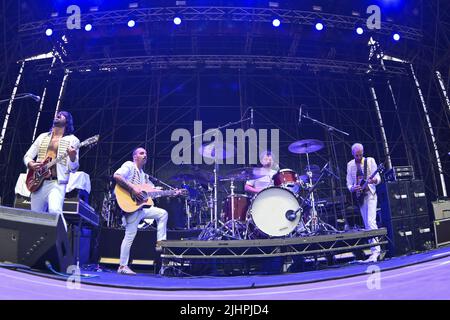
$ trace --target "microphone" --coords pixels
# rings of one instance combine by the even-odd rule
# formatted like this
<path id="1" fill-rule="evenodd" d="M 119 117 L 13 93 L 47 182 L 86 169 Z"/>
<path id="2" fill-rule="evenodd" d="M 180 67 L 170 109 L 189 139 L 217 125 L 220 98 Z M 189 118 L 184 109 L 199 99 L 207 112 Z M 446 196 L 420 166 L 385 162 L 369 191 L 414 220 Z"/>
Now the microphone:
<path id="1" fill-rule="evenodd" d="M 253 112 L 253 108 L 251 108 L 250 113 L 251 113 L 250 118 L 251 116 L 251 127 L 255 126 L 254 125 L 254 121 L 253 118 L 254 120 L 253 114 L 254 116 Z"/>
<path id="2" fill-rule="evenodd" d="M 41 97 L 33 94 L 28 94 L 29 98 L 30 97 L 37 102 L 39 102 L 41 99 Z"/>

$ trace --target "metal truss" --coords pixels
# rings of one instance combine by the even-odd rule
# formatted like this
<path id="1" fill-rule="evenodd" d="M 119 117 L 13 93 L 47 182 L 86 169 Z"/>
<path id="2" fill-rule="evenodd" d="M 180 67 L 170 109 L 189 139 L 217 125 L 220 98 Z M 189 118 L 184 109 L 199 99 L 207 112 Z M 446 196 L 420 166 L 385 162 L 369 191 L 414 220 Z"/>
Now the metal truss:
<path id="1" fill-rule="evenodd" d="M 123 10 L 100 12 L 83 13 L 83 20 L 92 23 L 97 26 L 106 25 L 125 25 L 132 16 L 137 23 L 148 22 L 158 22 L 171 21 L 176 16 L 180 16 L 187 21 L 226 21 L 261 22 L 267 23 L 272 22 L 273 17 L 278 17 L 283 24 L 304 25 L 314 25 L 319 19 L 329 28 L 336 28 L 354 30 L 356 26 L 366 25 L 366 21 L 364 18 L 349 16 L 330 14 L 320 12 L 264 8 L 234 7 L 163 7 L 159 8 L 146 8 Z M 31 35 L 41 33 L 50 25 L 56 30 L 63 30 L 67 29 L 67 17 L 59 17 L 51 19 L 25 23 L 20 25 L 19 32 Z M 399 32 L 403 38 L 418 41 L 422 40 L 422 33 L 419 29 L 387 22 L 382 22 L 381 29 L 371 30 L 375 33 L 383 35 L 390 35 L 394 32 Z"/>
<path id="2" fill-rule="evenodd" d="M 172 56 L 151 56 L 108 58 L 74 61 L 61 64 L 59 68 L 75 71 L 84 72 L 96 71 L 111 72 L 116 71 L 119 69 L 123 70 L 136 71 L 145 68 L 149 68 L 157 70 L 162 70 L 170 68 L 187 69 L 218 69 L 222 68 L 237 69 L 248 69 L 269 70 L 274 69 L 284 71 L 307 71 L 311 72 L 324 71 L 335 73 L 351 73 L 361 75 L 368 74 L 368 64 L 364 63 L 338 60 L 311 58 L 304 58 L 273 56 L 237 55 L 174 55 Z M 371 74 L 408 75 L 408 71 L 402 66 L 391 66 L 385 70 L 380 66 L 375 65 L 370 71 Z M 48 71 L 48 65 L 37 65 L 37 71 Z"/>
<path id="3" fill-rule="evenodd" d="M 163 252 L 160 257 L 164 260 L 179 259 L 230 259 L 284 257 L 296 256 L 301 255 L 305 256 L 312 255 L 323 255 L 331 253 L 347 252 L 364 249 L 377 245 L 383 245 L 388 243 L 386 235 L 387 233 L 385 227 L 377 230 L 346 233 L 318 236 L 282 239 L 247 240 L 213 241 L 185 241 L 187 240 L 168 241 L 162 242 Z M 367 239 L 378 237 L 379 239 L 377 243 L 367 243 Z"/>

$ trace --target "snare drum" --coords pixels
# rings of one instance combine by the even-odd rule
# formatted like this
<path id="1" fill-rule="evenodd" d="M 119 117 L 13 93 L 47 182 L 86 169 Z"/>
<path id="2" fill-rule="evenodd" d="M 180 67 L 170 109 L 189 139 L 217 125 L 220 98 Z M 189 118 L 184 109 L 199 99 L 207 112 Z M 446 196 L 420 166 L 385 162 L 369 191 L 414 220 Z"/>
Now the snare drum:
<path id="1" fill-rule="evenodd" d="M 269 237 L 274 237 L 285 236 L 292 232 L 298 224 L 302 213 L 301 207 L 294 193 L 285 188 L 275 187 L 268 187 L 257 194 L 253 199 L 249 211 L 250 217 L 250 221 L 256 228 Z"/>
<path id="2" fill-rule="evenodd" d="M 242 194 L 233 194 L 235 195 L 230 195 L 224 200 L 224 204 L 223 209 L 224 213 L 223 218 L 224 222 L 231 220 L 233 216 L 232 208 L 234 207 L 234 220 L 245 222 L 248 209 L 250 205 L 250 197 L 246 195 Z"/>
<path id="3" fill-rule="evenodd" d="M 297 173 L 294 171 L 290 169 L 282 169 L 277 172 L 272 178 L 276 187 L 279 187 L 286 188 L 295 193 L 297 193 L 300 191 L 302 182 L 298 177 Z"/>

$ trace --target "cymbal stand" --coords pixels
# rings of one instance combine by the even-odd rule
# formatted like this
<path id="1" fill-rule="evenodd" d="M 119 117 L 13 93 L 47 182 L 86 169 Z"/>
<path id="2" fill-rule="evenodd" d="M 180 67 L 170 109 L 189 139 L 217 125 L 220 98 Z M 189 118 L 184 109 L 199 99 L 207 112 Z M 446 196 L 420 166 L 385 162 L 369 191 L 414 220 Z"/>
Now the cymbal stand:
<path id="1" fill-rule="evenodd" d="M 223 226 L 223 224 L 218 218 L 218 177 L 219 165 L 217 161 L 217 157 L 215 154 L 214 163 L 214 167 L 213 171 L 214 175 L 214 187 L 213 210 L 213 216 L 211 213 L 211 219 L 214 219 L 214 230 L 211 234 L 218 233 L 218 225 L 219 221 Z M 239 121 L 231 122 L 213 129 L 219 131 L 222 129 L 238 124 L 242 123 L 242 122 L 251 120 L 251 116 L 246 118 L 241 118 Z M 212 220 L 209 225 L 205 229 L 199 236 L 199 239 L 201 239 L 204 232 L 207 234 L 209 230 L 207 230 L 212 223 Z M 194 139 L 201 135 L 196 135 L 192 137 Z M 216 151 L 218 149 L 215 149 L 215 153 Z"/>
<path id="2" fill-rule="evenodd" d="M 311 216 L 305 225 L 305 227 L 309 234 L 315 234 L 321 232 L 329 232 L 334 233 L 339 231 L 336 228 L 322 221 L 317 213 L 316 207 L 315 203 L 314 192 L 323 179 L 327 175 L 331 173 L 327 170 L 325 170 L 327 165 L 322 169 L 321 175 L 318 180 L 314 185 L 312 182 L 312 172 L 308 170 L 309 182 L 308 186 L 309 188 L 309 192 L 306 198 L 308 203 L 311 208 Z"/>

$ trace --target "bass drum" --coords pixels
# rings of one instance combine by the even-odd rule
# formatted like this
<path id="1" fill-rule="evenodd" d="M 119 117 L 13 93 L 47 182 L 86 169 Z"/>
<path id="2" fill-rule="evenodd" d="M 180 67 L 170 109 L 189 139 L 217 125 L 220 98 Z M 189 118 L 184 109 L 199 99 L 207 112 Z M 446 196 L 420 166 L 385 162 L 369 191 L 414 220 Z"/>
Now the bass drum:
<path id="1" fill-rule="evenodd" d="M 277 237 L 286 236 L 294 230 L 298 224 L 301 216 L 301 212 L 300 205 L 294 193 L 284 188 L 274 187 L 270 187 L 261 191 L 253 198 L 249 212 L 250 214 L 251 223 L 261 232 L 270 237 Z M 299 210 L 297 214 L 293 214 L 298 210 Z"/>

